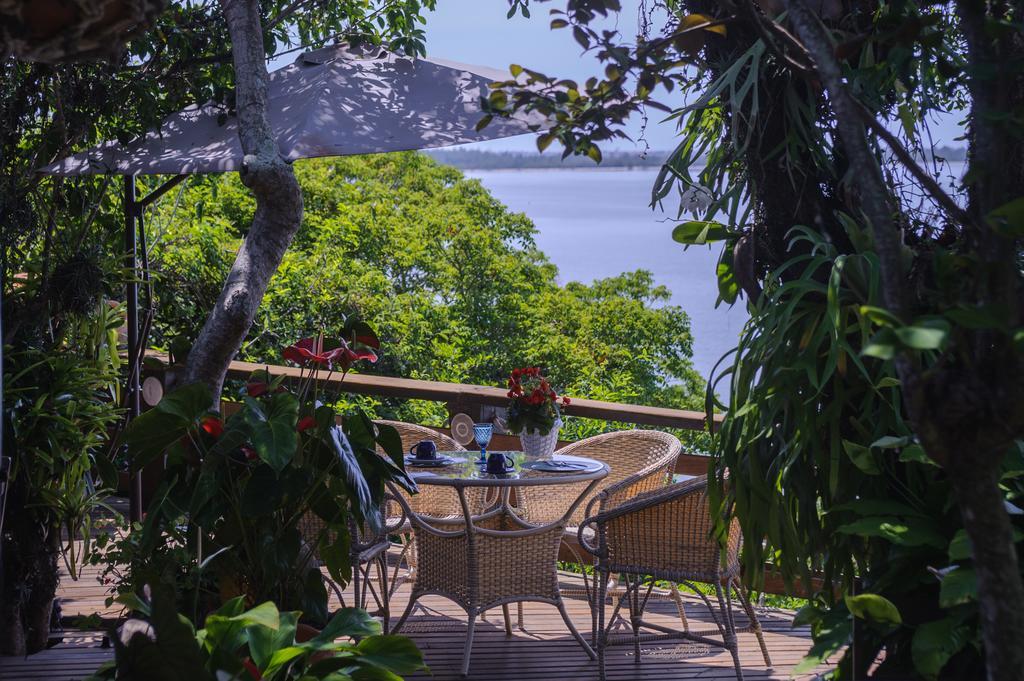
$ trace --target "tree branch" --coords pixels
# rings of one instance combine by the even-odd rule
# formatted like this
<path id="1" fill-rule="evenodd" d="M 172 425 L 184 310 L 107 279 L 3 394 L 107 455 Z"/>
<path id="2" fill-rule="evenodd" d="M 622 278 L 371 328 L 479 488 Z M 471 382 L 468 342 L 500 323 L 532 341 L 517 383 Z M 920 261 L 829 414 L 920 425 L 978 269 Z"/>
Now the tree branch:
<path id="1" fill-rule="evenodd" d="M 859 180 L 860 196 L 864 211 L 871 225 L 875 246 L 881 267 L 883 297 L 889 310 L 904 321 L 908 311 L 904 291 L 905 282 L 902 275 L 900 234 L 893 220 L 892 198 L 885 184 L 879 162 L 872 153 L 867 140 L 859 104 L 850 93 L 843 79 L 840 67 L 835 58 L 831 39 L 815 14 L 810 11 L 802 0 L 784 0 L 790 21 L 812 60 L 829 96 L 829 103 L 835 115 L 839 138 L 849 160 L 851 174 Z"/>

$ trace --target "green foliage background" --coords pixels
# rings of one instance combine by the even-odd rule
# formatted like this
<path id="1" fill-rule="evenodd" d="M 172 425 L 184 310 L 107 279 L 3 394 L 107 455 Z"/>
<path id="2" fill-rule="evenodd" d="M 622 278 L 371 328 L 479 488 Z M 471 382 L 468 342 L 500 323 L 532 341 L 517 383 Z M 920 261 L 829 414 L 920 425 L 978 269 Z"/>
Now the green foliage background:
<path id="1" fill-rule="evenodd" d="M 346 315 L 357 314 L 372 323 L 383 340 L 383 354 L 376 366 L 361 365 L 360 371 L 422 379 L 503 386 L 512 367 L 541 365 L 561 392 L 570 396 L 683 408 L 701 408 L 704 383 L 691 364 L 692 338 L 688 316 L 681 308 L 668 304 L 669 291 L 641 269 L 590 283 L 557 283 L 557 269 L 534 244 L 535 227 L 525 215 L 510 212 L 477 182 L 418 153 L 305 161 L 296 166 L 306 205 L 304 225 L 272 281 L 256 321 L 239 355 L 246 360 L 282 364 L 280 349 L 302 337 L 339 329 Z M 176 338 L 194 338 L 215 301 L 254 208 L 252 198 L 234 175 L 191 180 L 179 195 L 166 198 L 151 223 L 152 255 L 158 302 L 154 343 L 172 348 Z M 410 401 L 382 403 L 367 399 L 363 403 L 380 414 L 420 423 L 443 424 L 446 414 L 443 404 Z M 567 437 L 582 437 L 617 425 L 573 419 L 567 427 Z M 700 447 L 702 435 L 688 435 L 694 447 Z"/>

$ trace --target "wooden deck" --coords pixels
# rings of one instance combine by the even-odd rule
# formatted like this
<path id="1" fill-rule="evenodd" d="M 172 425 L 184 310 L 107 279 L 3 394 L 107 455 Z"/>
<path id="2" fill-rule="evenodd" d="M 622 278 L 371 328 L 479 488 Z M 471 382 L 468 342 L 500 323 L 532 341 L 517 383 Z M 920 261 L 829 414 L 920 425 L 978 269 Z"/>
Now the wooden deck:
<path id="1" fill-rule="evenodd" d="M 556 679 L 597 680 L 597 663 L 589 660 L 565 628 L 555 608 L 542 604 L 526 603 L 524 630 L 515 629 L 512 637 L 505 636 L 500 609 L 488 613 L 489 619 L 477 625 L 469 679 L 496 681 L 546 681 Z M 631 646 L 612 647 L 608 656 L 609 679 L 620 681 L 644 679 L 671 681 L 687 679 L 730 679 L 735 677 L 730 654 L 698 643 L 645 644 L 638 665 Z M 402 633 L 410 636 L 422 650 L 431 672 L 410 678 L 441 681 L 458 678 L 466 629 L 464 613 L 450 601 L 429 597 L 410 619 Z M 67 631 L 61 644 L 29 658 L 0 658 L 0 680 L 11 681 L 83 679 L 112 656 L 112 649 L 104 646 L 104 632 L 88 631 Z M 792 613 L 766 609 L 759 613 L 775 668 L 766 670 L 753 634 L 740 634 L 741 661 L 746 679 L 790 679 L 790 671 L 810 646 L 809 632 L 804 628 L 792 629 Z M 96 581 L 96 570 L 88 570 L 77 583 L 65 578 L 60 589 L 64 617 L 98 613 L 110 617 L 119 613 L 104 607 L 105 588 Z M 692 630 L 713 626 L 701 601 L 695 596 L 686 598 L 686 610 Z M 586 637 L 590 628 L 589 608 L 583 599 L 568 598 L 566 603 L 571 617 Z M 657 599 L 648 606 L 657 615 L 651 618 L 670 626 L 677 624 L 670 601 Z M 398 617 L 407 603 L 408 586 L 401 588 L 391 604 Z M 567 586 L 577 581 L 575 576 L 563 575 Z M 745 617 L 738 615 L 737 626 L 745 624 Z M 799 678 L 812 679 L 812 674 Z"/>

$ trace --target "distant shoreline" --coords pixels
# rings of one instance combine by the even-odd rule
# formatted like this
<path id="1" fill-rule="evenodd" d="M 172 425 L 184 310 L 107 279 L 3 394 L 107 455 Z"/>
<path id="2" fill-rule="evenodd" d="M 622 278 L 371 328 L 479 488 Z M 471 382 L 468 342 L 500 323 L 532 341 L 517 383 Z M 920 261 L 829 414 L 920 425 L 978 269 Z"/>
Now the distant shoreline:
<path id="1" fill-rule="evenodd" d="M 594 171 L 660 169 L 665 159 L 669 158 L 672 152 L 664 150 L 652 150 L 643 155 L 634 151 L 610 151 L 605 153 L 602 162 L 597 164 L 587 157 L 571 156 L 563 159 L 556 150 L 544 154 L 533 152 L 497 152 L 472 149 L 434 149 L 421 152 L 442 164 L 465 170 L 485 171 L 560 170 L 585 170 Z M 963 148 L 946 146 L 935 149 L 935 155 L 950 162 L 962 162 L 967 157 Z M 702 159 L 693 165 L 703 165 Z"/>

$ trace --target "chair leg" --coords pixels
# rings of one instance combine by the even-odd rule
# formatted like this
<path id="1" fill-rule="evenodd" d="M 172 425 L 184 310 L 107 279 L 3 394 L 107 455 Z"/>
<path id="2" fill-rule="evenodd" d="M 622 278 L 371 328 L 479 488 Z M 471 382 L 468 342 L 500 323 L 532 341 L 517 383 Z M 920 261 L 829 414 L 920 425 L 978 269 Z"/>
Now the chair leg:
<path id="1" fill-rule="evenodd" d="M 362 579 L 361 580 L 362 567 L 359 561 L 358 557 L 355 557 L 353 562 L 354 562 L 352 573 L 353 577 L 353 602 L 355 608 L 363 608 L 365 603 L 365 595 L 361 593 Z"/>
<path id="2" fill-rule="evenodd" d="M 599 664 L 599 681 L 606 681 L 606 664 L 607 632 L 605 626 L 605 601 L 607 597 L 608 585 L 610 574 L 606 571 L 601 571 L 599 577 L 599 583 L 596 590 L 594 606 L 594 634 Z"/>
<path id="3" fill-rule="evenodd" d="M 633 635 L 634 657 L 635 655 L 634 663 L 639 664 L 641 660 L 641 652 L 639 639 L 641 615 L 639 597 L 640 581 L 641 579 L 639 575 L 626 576 L 627 592 L 627 597 L 629 598 L 630 618 L 630 623 Z"/>
<path id="4" fill-rule="evenodd" d="M 731 601 L 727 601 L 720 583 L 716 582 L 715 585 L 716 594 L 722 615 L 723 625 L 723 637 L 725 645 L 732 655 L 737 681 L 743 681 L 743 673 L 738 654 L 738 644 L 735 626 L 731 611 Z"/>
<path id="5" fill-rule="evenodd" d="M 506 636 L 512 636 L 512 629 L 510 613 L 509 608 L 507 603 L 502 604 L 502 609 L 505 628 Z"/>
<path id="6" fill-rule="evenodd" d="M 524 630 L 524 613 L 523 602 L 519 601 L 517 604 L 517 625 L 520 630 Z"/>
<path id="7" fill-rule="evenodd" d="M 572 622 L 565 608 L 564 602 L 559 598 L 557 607 L 568 629 L 575 639 L 581 646 L 591 660 L 595 659 L 596 655 L 593 649 L 582 636 Z"/>
<path id="8" fill-rule="evenodd" d="M 750 626 L 757 639 L 767 668 L 772 669 L 773 667 L 769 653 L 765 642 L 762 628 L 755 611 L 750 601 L 749 594 L 738 579 L 734 583 L 742 605 L 750 621 Z"/>
<path id="9" fill-rule="evenodd" d="M 383 631 L 388 632 L 390 624 L 390 604 L 388 578 L 387 553 L 385 550 L 378 558 L 378 574 L 380 585 L 380 604 L 383 616 Z"/>
<path id="10" fill-rule="evenodd" d="M 673 583 L 670 586 L 670 595 L 676 606 L 683 628 L 684 632 L 689 632 L 688 622 L 683 601 L 681 597 L 679 589 L 677 585 Z"/>
<path id="11" fill-rule="evenodd" d="M 477 614 L 476 612 L 470 612 L 468 616 L 468 626 L 466 642 L 464 648 L 464 653 L 461 674 L 464 677 L 468 675 L 475 627 Z"/>

